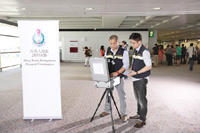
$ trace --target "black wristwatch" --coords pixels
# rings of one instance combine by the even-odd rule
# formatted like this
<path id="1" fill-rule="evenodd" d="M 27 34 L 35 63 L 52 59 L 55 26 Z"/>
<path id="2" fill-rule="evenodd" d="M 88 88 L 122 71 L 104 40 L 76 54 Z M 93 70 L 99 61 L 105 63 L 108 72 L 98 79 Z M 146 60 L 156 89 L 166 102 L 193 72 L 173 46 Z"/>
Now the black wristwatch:
<path id="1" fill-rule="evenodd" d="M 138 72 L 136 72 L 136 75 L 138 75 Z"/>

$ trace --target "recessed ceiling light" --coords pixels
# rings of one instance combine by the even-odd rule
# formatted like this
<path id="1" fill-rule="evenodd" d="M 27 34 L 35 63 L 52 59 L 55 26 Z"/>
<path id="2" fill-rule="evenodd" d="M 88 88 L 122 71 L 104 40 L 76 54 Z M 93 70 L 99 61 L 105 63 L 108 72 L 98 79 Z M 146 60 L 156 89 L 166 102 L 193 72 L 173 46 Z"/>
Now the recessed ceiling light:
<path id="1" fill-rule="evenodd" d="M 27 9 L 23 7 L 24 8 L 16 8 L 20 11 L 25 11 Z"/>
<path id="2" fill-rule="evenodd" d="M 165 20 L 161 23 L 165 23 L 169 21 L 170 20 Z"/>
<path id="3" fill-rule="evenodd" d="M 157 23 L 156 26 L 160 25 L 160 23 Z"/>
<path id="4" fill-rule="evenodd" d="M 143 23 L 144 21 L 145 20 L 141 20 L 140 23 Z"/>
<path id="5" fill-rule="evenodd" d="M 158 7 L 154 7 L 153 10 L 160 10 L 162 8 Z"/>
<path id="6" fill-rule="evenodd" d="M 85 8 L 86 11 L 90 11 L 94 9 L 92 8 Z"/>
<path id="7" fill-rule="evenodd" d="M 180 16 L 173 16 L 172 15 L 171 20 L 178 18 Z"/>

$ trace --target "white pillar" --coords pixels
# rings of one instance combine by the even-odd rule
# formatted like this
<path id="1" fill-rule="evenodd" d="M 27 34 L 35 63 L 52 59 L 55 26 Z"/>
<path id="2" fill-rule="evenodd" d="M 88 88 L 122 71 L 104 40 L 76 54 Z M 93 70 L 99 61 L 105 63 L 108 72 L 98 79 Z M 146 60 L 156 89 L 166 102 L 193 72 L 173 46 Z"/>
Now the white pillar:
<path id="1" fill-rule="evenodd" d="M 151 51 L 154 46 L 157 42 L 157 30 L 153 30 L 154 32 L 154 36 L 153 37 L 149 37 L 149 50 Z"/>

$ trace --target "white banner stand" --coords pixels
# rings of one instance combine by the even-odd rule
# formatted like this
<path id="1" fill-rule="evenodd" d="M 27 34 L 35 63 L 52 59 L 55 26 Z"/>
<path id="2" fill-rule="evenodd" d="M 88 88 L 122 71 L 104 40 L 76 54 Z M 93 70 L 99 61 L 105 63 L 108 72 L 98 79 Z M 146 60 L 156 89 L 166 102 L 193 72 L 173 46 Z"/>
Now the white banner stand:
<path id="1" fill-rule="evenodd" d="M 22 76 L 23 98 L 23 119 L 33 119 L 31 120 L 38 119 L 62 119 L 61 100 L 60 74 L 60 70 L 59 47 L 59 21 L 55 20 L 43 21 L 34 21 L 22 20 L 18 22 L 20 37 L 21 48 L 22 66 Z"/>

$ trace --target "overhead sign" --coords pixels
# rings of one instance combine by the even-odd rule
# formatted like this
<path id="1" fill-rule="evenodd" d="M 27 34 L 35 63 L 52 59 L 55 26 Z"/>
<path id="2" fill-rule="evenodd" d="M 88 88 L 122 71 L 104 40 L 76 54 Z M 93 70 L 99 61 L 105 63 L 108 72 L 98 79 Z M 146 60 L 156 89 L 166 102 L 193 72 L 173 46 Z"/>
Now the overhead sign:
<path id="1" fill-rule="evenodd" d="M 149 31 L 149 37 L 154 37 L 154 31 Z"/>

